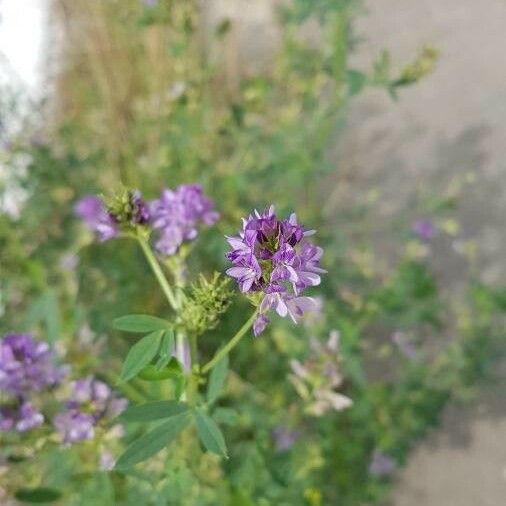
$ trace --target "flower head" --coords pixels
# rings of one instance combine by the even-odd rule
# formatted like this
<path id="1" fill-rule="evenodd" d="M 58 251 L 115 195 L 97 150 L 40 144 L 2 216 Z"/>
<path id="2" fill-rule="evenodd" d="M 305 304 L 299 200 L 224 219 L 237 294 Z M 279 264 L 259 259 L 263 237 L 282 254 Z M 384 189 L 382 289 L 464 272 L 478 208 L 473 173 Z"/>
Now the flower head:
<path id="1" fill-rule="evenodd" d="M 42 392 L 58 385 L 67 373 L 67 366 L 56 366 L 54 362 L 55 356 L 47 343 L 34 340 L 30 335 L 20 334 L 10 334 L 3 337 L 0 341 L 0 390 L 3 394 L 3 402 L 0 406 L 0 431 L 15 430 L 22 433 L 43 424 L 44 417 L 30 400 L 34 393 L 40 394 Z"/>
<path id="2" fill-rule="evenodd" d="M 278 425 L 272 430 L 271 435 L 275 443 L 276 451 L 280 453 L 285 452 L 291 449 L 295 442 L 301 437 L 302 433 L 300 430 L 293 430 L 286 426 L 282 425 Z"/>
<path id="3" fill-rule="evenodd" d="M 315 338 L 311 338 L 311 355 L 302 363 L 295 359 L 290 362 L 292 374 L 288 377 L 298 393 L 307 403 L 306 410 L 310 415 L 320 416 L 329 410 L 340 411 L 349 407 L 353 404 L 351 399 L 336 390 L 342 385 L 343 380 L 340 369 L 339 333 L 332 331 L 325 345 Z"/>
<path id="4" fill-rule="evenodd" d="M 59 367 L 54 364 L 54 354 L 47 343 L 34 340 L 30 335 L 20 334 L 8 334 L 0 340 L 0 389 L 14 396 L 24 397 L 34 391 L 39 391 L 57 385 L 65 375 L 67 370 L 65 367 Z"/>
<path id="5" fill-rule="evenodd" d="M 128 401 L 117 396 L 106 384 L 89 376 L 73 382 L 71 386 L 72 390 L 70 395 L 65 404 L 66 409 L 54 418 L 53 423 L 64 443 L 70 444 L 85 440 L 92 439 L 95 435 L 95 427 L 103 420 L 116 418 L 125 408 Z"/>
<path id="6" fill-rule="evenodd" d="M 370 463 L 368 469 L 369 474 L 373 476 L 380 477 L 385 477 L 391 475 L 395 470 L 397 466 L 393 458 L 388 455 L 380 449 L 375 449 L 372 455 Z"/>
<path id="7" fill-rule="evenodd" d="M 166 189 L 162 190 L 160 198 L 150 203 L 151 224 L 158 233 L 158 239 L 155 245 L 158 251 L 166 256 L 175 255 L 184 241 L 192 241 L 197 237 L 199 225 L 213 225 L 218 219 L 219 215 L 214 209 L 212 201 L 203 194 L 202 188 L 198 185 L 182 185 L 174 190 Z"/>
<path id="8" fill-rule="evenodd" d="M 426 219 L 420 219 L 412 223 L 412 231 L 420 240 L 424 241 L 428 241 L 436 234 L 436 229 L 434 225 L 430 220 Z"/>
<path id="9" fill-rule="evenodd" d="M 44 421 L 44 417 L 29 401 L 22 401 L 21 403 L 17 402 L 0 406 L 0 432 L 8 431 L 14 429 L 19 432 L 25 432 L 41 425 Z"/>
<path id="10" fill-rule="evenodd" d="M 104 242 L 115 237 L 119 234 L 119 228 L 114 218 L 106 209 L 100 198 L 94 195 L 89 195 L 80 199 L 76 204 L 74 208 L 75 214 L 85 222 L 89 229 L 96 233 L 98 239 L 102 242 Z"/>
<path id="11" fill-rule="evenodd" d="M 254 324 L 254 332 L 257 336 L 264 330 L 269 320 L 266 314 L 269 310 L 274 310 L 282 317 L 289 316 L 296 323 L 305 312 L 315 310 L 317 306 L 315 299 L 300 295 L 306 288 L 320 284 L 320 274 L 325 272 L 319 265 L 323 250 L 306 239 L 315 232 L 306 229 L 298 223 L 295 213 L 287 219 L 278 219 L 273 205 L 262 214 L 256 212 L 243 221 L 243 226 L 238 236 L 226 238 L 232 249 L 226 254 L 233 266 L 227 270 L 227 274 L 236 280 L 242 292 L 248 294 L 258 293 L 262 295 L 259 307 L 259 315 Z"/>

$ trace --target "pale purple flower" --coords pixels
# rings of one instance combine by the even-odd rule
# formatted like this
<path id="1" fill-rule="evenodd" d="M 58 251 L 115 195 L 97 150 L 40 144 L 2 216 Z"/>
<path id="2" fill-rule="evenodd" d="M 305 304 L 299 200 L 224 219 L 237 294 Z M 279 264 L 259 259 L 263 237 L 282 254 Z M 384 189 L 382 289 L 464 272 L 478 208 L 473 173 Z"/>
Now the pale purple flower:
<path id="1" fill-rule="evenodd" d="M 88 195 L 79 199 L 74 208 L 75 214 L 85 222 L 89 229 L 96 233 L 98 238 L 102 243 L 115 237 L 119 234 L 119 229 L 117 224 L 112 215 L 108 213 L 101 199 L 94 195 Z"/>
<path id="2" fill-rule="evenodd" d="M 393 458 L 388 455 L 380 449 L 375 449 L 372 456 L 368 469 L 369 474 L 373 476 L 380 477 L 386 477 L 392 474 L 395 470 L 397 466 Z"/>
<path id="3" fill-rule="evenodd" d="M 259 335 L 264 331 L 266 327 L 269 322 L 269 318 L 265 315 L 260 314 L 262 315 L 258 315 L 253 324 L 253 331 L 256 338 Z"/>
<path id="4" fill-rule="evenodd" d="M 4 432 L 8 431 L 12 429 L 15 423 L 15 412 L 12 406 L 6 405 L 0 405 L 0 432 Z"/>
<path id="5" fill-rule="evenodd" d="M 113 419 L 126 408 L 127 400 L 118 397 L 107 384 L 106 384 L 90 376 L 74 381 L 71 385 L 72 390 L 70 396 L 65 403 L 65 411 L 61 412 L 54 418 L 53 423 L 61 438 L 63 443 L 70 444 L 94 438 L 95 434 L 95 428 L 100 422 Z"/>
<path id="6" fill-rule="evenodd" d="M 275 209 L 273 205 L 262 214 L 256 212 L 243 221 L 243 226 L 238 236 L 226 238 L 232 250 L 227 253 L 227 258 L 234 265 L 227 270 L 227 274 L 235 279 L 243 293 L 263 293 L 259 308 L 259 315 L 254 325 L 254 334 L 258 335 L 264 330 L 269 320 L 266 316 L 267 311 L 273 310 L 281 317 L 289 316 L 296 324 L 306 312 L 316 310 L 318 306 L 313 298 L 301 296 L 303 289 L 320 284 L 320 274 L 326 272 L 318 266 L 322 255 L 322 249 L 308 242 L 306 238 L 315 232 L 311 230 L 306 230 L 297 221 L 295 213 L 287 219 L 277 219 Z"/>
<path id="7" fill-rule="evenodd" d="M 59 384 L 68 372 L 67 366 L 56 366 L 54 354 L 47 343 L 34 340 L 30 335 L 20 334 L 10 334 L 0 339 L 0 390 L 3 395 L 4 404 L 0 406 L 0 431 L 15 430 L 22 433 L 41 425 L 44 421 L 43 415 L 29 400 L 33 395 L 52 388 Z"/>
<path id="8" fill-rule="evenodd" d="M 293 445 L 301 436 L 301 431 L 291 429 L 283 425 L 279 425 L 272 430 L 271 434 L 273 439 L 275 443 L 276 451 L 280 453 L 290 450 Z"/>
<path id="9" fill-rule="evenodd" d="M 94 439 L 95 433 L 95 428 L 96 420 L 92 415 L 75 410 L 69 410 L 55 416 L 52 423 L 62 438 L 62 442 L 66 444 L 71 444 L 86 440 Z"/>
<path id="10" fill-rule="evenodd" d="M 408 359 L 413 360 L 417 358 L 417 349 L 414 344 L 410 341 L 408 339 L 404 333 L 400 331 L 397 331 L 392 334 L 391 338 L 392 342 L 396 345 L 399 351 Z"/>
<path id="11" fill-rule="evenodd" d="M 110 471 L 114 468 L 115 464 L 115 460 L 113 454 L 106 450 L 104 450 L 100 453 L 99 462 L 99 468 L 103 471 Z"/>
<path id="12" fill-rule="evenodd" d="M 158 251 L 164 255 L 170 256 L 176 254 L 183 243 L 194 240 L 198 234 L 199 225 L 213 225 L 220 217 L 214 209 L 212 201 L 203 194 L 202 188 L 198 185 L 182 185 L 174 190 L 166 189 L 162 190 L 160 198 L 150 203 L 151 225 L 159 235 L 155 245 Z"/>
<path id="13" fill-rule="evenodd" d="M 423 241 L 427 241 L 431 239 L 435 235 L 436 231 L 435 227 L 431 221 L 427 219 L 420 219 L 413 222 L 412 227 L 411 226 L 413 232 L 417 237 Z"/>
<path id="14" fill-rule="evenodd" d="M 147 7 L 153 7 L 157 5 L 158 5 L 159 0 L 142 0 L 143 5 Z"/>
<path id="15" fill-rule="evenodd" d="M 54 354 L 47 343 L 34 340 L 30 335 L 20 334 L 10 334 L 3 337 L 0 341 L 0 389 L 16 397 L 23 397 L 33 392 L 42 390 L 57 385 L 67 373 L 67 367 L 56 367 Z"/>
<path id="16" fill-rule="evenodd" d="M 19 432 L 25 432 L 41 425 L 44 421 L 44 417 L 30 402 L 17 400 L 11 404 L 0 406 L 0 433 L 14 429 Z"/>
<path id="17" fill-rule="evenodd" d="M 30 402 L 25 402 L 19 407 L 18 419 L 15 427 L 18 432 L 24 432 L 32 429 L 36 427 L 41 425 L 44 421 L 43 415 L 37 410 L 34 407 Z"/>

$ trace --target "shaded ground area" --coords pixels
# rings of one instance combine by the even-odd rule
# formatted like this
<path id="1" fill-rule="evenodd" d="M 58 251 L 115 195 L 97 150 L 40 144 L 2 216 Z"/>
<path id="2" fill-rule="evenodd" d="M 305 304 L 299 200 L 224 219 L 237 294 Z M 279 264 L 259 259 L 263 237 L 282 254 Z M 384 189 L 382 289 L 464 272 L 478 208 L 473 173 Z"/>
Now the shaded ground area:
<path id="1" fill-rule="evenodd" d="M 424 442 L 415 450 L 406 469 L 400 471 L 390 506 L 502 506 L 506 500 L 506 403 L 504 397 L 506 389 L 506 362 L 501 369 L 502 381 L 494 385 L 481 386 L 477 401 L 467 404 L 449 406 L 446 410 L 441 427 L 431 432 Z"/>

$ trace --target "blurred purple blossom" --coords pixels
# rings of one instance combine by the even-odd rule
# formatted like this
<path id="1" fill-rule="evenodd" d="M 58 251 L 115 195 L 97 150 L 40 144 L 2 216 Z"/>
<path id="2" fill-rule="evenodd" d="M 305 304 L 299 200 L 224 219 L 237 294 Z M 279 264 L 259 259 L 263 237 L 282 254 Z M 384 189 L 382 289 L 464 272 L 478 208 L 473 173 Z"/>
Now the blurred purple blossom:
<path id="1" fill-rule="evenodd" d="M 43 415 L 37 410 L 34 407 L 30 402 L 24 402 L 19 409 L 18 415 L 18 419 L 15 426 L 17 431 L 22 432 L 26 431 L 41 425 L 44 421 Z"/>
<path id="2" fill-rule="evenodd" d="M 44 416 L 29 402 L 23 401 L 21 404 L 17 402 L 13 404 L 7 404 L 0 407 L 0 432 L 2 432 L 14 429 L 19 432 L 24 432 L 41 425 L 44 421 Z"/>
<path id="3" fill-rule="evenodd" d="M 109 451 L 105 450 L 103 450 L 100 454 L 99 462 L 99 466 L 100 470 L 105 471 L 110 471 L 114 468 L 115 462 L 114 456 Z"/>
<path id="4" fill-rule="evenodd" d="M 430 220 L 424 218 L 414 221 L 411 228 L 413 232 L 419 239 L 423 241 L 427 241 L 431 239 L 436 233 L 436 229 L 434 225 Z"/>
<path id="5" fill-rule="evenodd" d="M 90 376 L 73 382 L 71 386 L 72 390 L 70 396 L 65 403 L 65 410 L 54 417 L 53 423 L 64 443 L 69 444 L 95 438 L 95 427 L 102 421 L 111 420 L 120 414 L 126 407 L 127 401 L 117 396 L 106 384 Z"/>
<path id="6" fill-rule="evenodd" d="M 164 255 L 170 256 L 176 254 L 183 242 L 193 240 L 198 236 L 198 225 L 212 225 L 218 220 L 219 216 L 215 210 L 212 201 L 204 195 L 200 185 L 182 185 L 174 190 L 164 189 L 159 199 L 150 203 L 151 221 L 152 226 L 158 233 L 158 239 L 155 244 L 158 251 Z"/>
<path id="7" fill-rule="evenodd" d="M 285 452 L 291 449 L 294 443 L 301 437 L 302 433 L 300 430 L 294 430 L 287 427 L 283 425 L 279 425 L 273 429 L 271 434 L 274 441 L 277 452 Z"/>
<path id="8" fill-rule="evenodd" d="M 54 362 L 55 356 L 47 343 L 34 340 L 30 335 L 20 334 L 10 334 L 3 337 L 0 343 L 0 389 L 14 396 L 24 397 L 33 392 L 57 385 L 67 373 L 67 367 L 57 367 Z"/>
<path id="9" fill-rule="evenodd" d="M 265 328 L 269 320 L 267 314 L 272 309 L 281 317 L 289 316 L 296 324 L 304 314 L 317 308 L 317 303 L 313 298 L 300 296 L 304 289 L 320 284 L 320 274 L 325 272 L 319 265 L 323 250 L 307 241 L 306 237 L 313 234 L 314 230 L 305 230 L 303 226 L 298 224 L 296 215 L 292 214 L 288 219 L 281 220 L 276 217 L 274 205 L 261 214 L 257 212 L 243 220 L 243 226 L 238 236 L 226 238 L 232 250 L 227 253 L 228 260 L 234 265 L 227 270 L 227 274 L 236 280 L 242 293 L 259 293 L 263 294 L 259 307 L 259 315 L 253 326 L 255 336 L 259 335 Z"/>
<path id="10" fill-rule="evenodd" d="M 100 198 L 94 195 L 88 195 L 79 199 L 74 208 L 75 214 L 85 222 L 88 227 L 95 233 L 100 241 L 104 242 L 113 238 L 119 234 L 119 230 L 117 224 L 112 216 L 107 211 L 103 203 Z"/>
<path id="11" fill-rule="evenodd" d="M 393 458 L 388 455 L 379 449 L 375 449 L 372 455 L 370 463 L 368 469 L 369 474 L 373 476 L 380 477 L 386 477 L 392 474 L 395 470 L 397 466 Z"/>
<path id="12" fill-rule="evenodd" d="M 402 331 L 397 331 L 392 334 L 391 338 L 392 342 L 396 345 L 398 349 L 402 354 L 402 355 L 411 360 L 417 359 L 417 349 L 413 343 L 409 341 L 407 337 Z"/>
<path id="13" fill-rule="evenodd" d="M 14 429 L 19 432 L 24 432 L 32 429 L 42 424 L 44 420 L 42 413 L 30 402 L 30 398 L 33 394 L 57 386 L 66 375 L 68 371 L 67 366 L 56 366 L 55 361 L 55 355 L 47 343 L 34 340 L 30 335 L 20 334 L 10 334 L 3 337 L 0 342 L 0 390 L 3 394 L 3 403 L 0 407 L 0 432 Z"/>

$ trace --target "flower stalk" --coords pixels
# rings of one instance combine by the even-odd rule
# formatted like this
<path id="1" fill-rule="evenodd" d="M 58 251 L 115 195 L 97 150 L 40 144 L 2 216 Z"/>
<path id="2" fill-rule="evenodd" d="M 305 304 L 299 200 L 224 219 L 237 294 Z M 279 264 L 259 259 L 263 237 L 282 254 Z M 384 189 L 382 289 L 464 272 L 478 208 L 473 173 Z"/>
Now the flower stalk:
<path id="1" fill-rule="evenodd" d="M 214 356 L 208 363 L 203 366 L 201 372 L 204 374 L 208 373 L 225 355 L 229 354 L 231 350 L 235 347 L 250 328 L 253 324 L 256 318 L 258 313 L 258 308 L 244 324 L 226 345 L 217 352 Z"/>
<path id="2" fill-rule="evenodd" d="M 170 305 L 174 310 L 178 310 L 178 302 L 165 276 L 159 263 L 145 239 L 144 239 L 138 235 L 136 237 L 151 268 L 160 285 L 160 286 Z"/>

